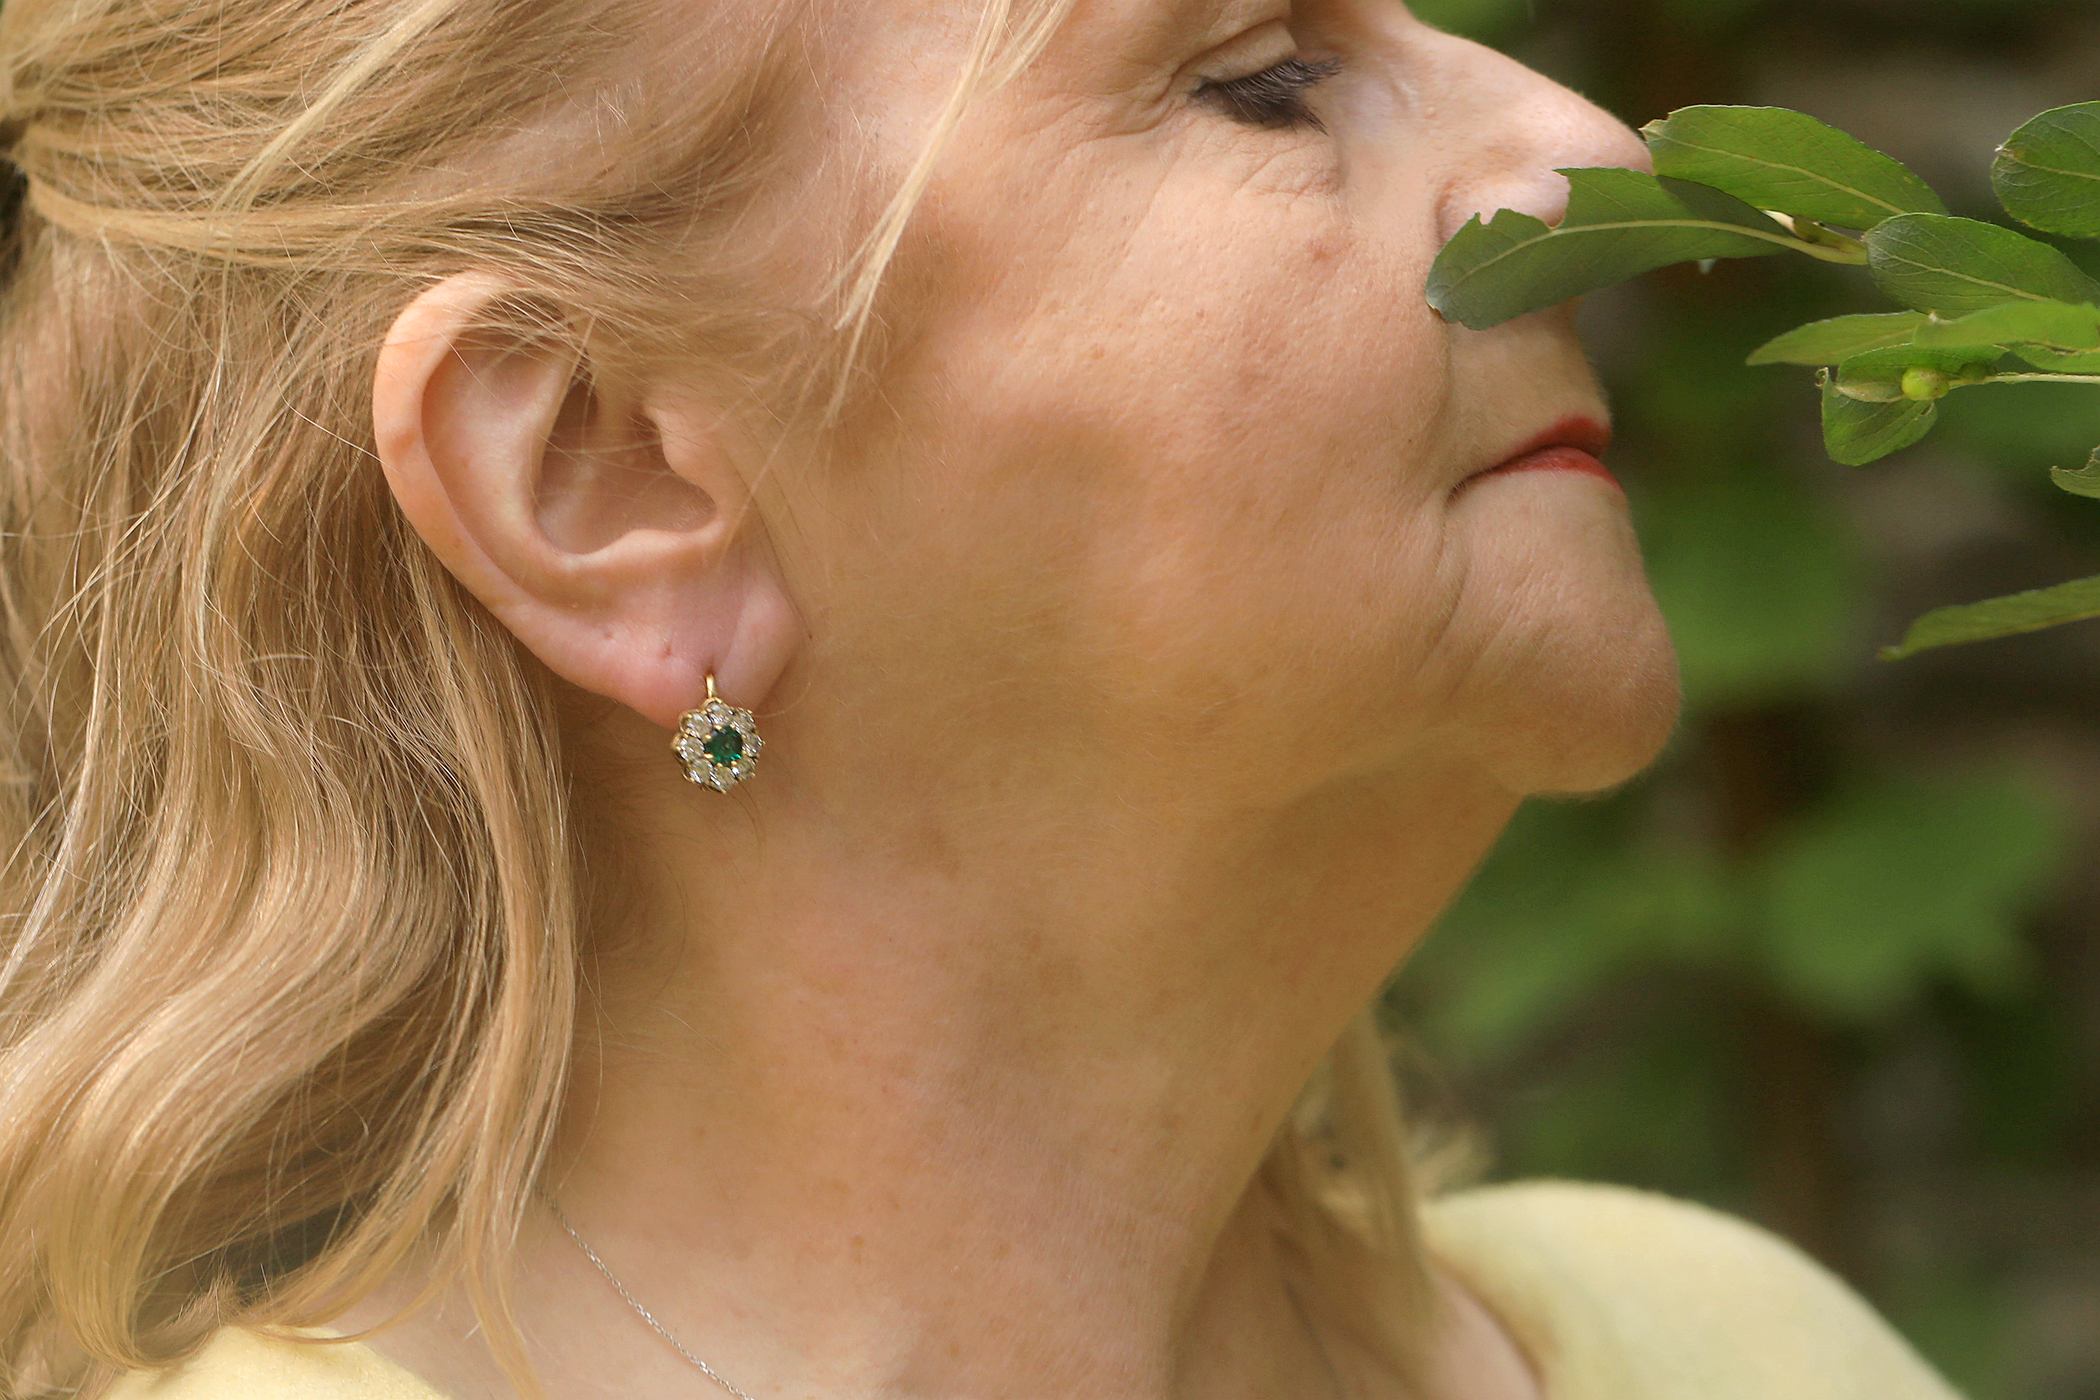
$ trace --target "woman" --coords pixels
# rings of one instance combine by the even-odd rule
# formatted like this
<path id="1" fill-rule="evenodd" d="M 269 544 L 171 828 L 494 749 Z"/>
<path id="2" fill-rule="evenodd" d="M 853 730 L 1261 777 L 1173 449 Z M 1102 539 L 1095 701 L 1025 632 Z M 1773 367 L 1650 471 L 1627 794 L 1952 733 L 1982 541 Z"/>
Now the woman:
<path id="1" fill-rule="evenodd" d="M 1556 211 L 1562 166 L 1639 162 L 1631 134 L 1577 97 L 1382 0 L 881 0 L 756 6 L 685 0 L 7 0 L 5 117 L 23 187 L 3 336 L 10 864 L 0 1125 L 0 1315 L 6 1395 L 212 1396 L 1317 1397 L 1945 1396 L 1938 1382 L 1843 1289 L 1773 1240 L 1690 1208 L 1596 1188 L 1512 1187 L 1415 1207 L 1368 1002 L 1528 794 L 1605 788 L 1644 766 L 1673 722 L 1675 671 L 1616 488 L 1596 462 L 1607 414 L 1563 312 L 1475 334 L 1438 323 L 1419 290 L 1439 243 L 1476 210 Z"/>

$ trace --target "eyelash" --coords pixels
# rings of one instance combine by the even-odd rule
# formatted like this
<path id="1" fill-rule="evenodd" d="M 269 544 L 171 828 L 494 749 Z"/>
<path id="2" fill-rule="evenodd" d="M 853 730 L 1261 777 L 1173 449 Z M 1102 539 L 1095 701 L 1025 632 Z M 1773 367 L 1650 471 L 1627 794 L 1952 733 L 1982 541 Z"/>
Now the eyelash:
<path id="1" fill-rule="evenodd" d="M 1236 79 L 1207 81 L 1196 89 L 1195 98 L 1209 103 L 1229 118 L 1247 125 L 1269 129 L 1298 128 L 1325 131 L 1324 125 L 1303 98 L 1308 91 L 1340 71 L 1341 64 L 1334 59 L 1311 60 L 1295 56 L 1262 71 Z"/>

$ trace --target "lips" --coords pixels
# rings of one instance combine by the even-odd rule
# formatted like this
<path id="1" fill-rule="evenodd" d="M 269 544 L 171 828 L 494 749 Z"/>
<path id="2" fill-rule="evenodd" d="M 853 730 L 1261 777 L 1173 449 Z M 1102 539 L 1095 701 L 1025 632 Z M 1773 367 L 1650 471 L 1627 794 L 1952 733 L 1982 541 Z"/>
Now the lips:
<path id="1" fill-rule="evenodd" d="M 1469 478 L 1468 482 L 1485 476 L 1544 470 L 1571 471 L 1596 477 L 1616 485 L 1616 480 L 1600 459 L 1613 437 L 1609 427 L 1595 419 L 1584 415 L 1569 415 L 1520 444 L 1501 462 Z"/>

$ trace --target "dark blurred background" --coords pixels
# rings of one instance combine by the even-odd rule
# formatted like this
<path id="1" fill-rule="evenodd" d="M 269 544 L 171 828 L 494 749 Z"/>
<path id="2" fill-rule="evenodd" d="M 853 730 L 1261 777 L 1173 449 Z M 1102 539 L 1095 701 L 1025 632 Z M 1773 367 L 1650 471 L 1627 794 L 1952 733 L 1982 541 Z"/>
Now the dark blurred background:
<path id="1" fill-rule="evenodd" d="M 1784 257 L 1669 270 L 1586 302 L 1583 317 L 1622 430 L 1614 452 L 1682 658 L 1688 709 L 1675 741 L 1653 773 L 1605 800 L 1531 805 L 1390 996 L 1419 1113 L 1474 1128 L 1488 1178 L 1559 1175 L 1645 1185 L 1742 1213 L 1790 1237 L 1856 1285 L 1974 1400 L 2100 1400 L 2100 622 L 1883 664 L 1874 655 L 1923 609 L 2100 572 L 2100 505 L 2052 489 L 2047 468 L 2080 465 L 2100 439 L 2100 388 L 2057 385 L 1962 390 L 1925 443 L 1860 470 L 1824 458 L 1809 371 L 1741 364 L 1764 338 L 1813 317 L 1887 308 L 1859 273 Z M 1503 48 L 1638 125 L 1689 103 L 1768 103 L 1806 110 L 1912 165 L 1959 213 L 1999 219 L 1986 176 L 1995 145 L 2040 109 L 2100 97 L 2100 2 L 2075 0 L 1419 0 L 1422 17 Z M 2066 249 L 2098 272 L 2092 244 Z"/>

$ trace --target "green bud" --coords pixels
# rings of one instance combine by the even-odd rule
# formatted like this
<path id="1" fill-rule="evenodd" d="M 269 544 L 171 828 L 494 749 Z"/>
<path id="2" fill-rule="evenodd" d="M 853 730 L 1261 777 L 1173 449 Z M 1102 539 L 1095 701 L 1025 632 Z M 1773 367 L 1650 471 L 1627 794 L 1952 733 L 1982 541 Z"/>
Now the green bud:
<path id="1" fill-rule="evenodd" d="M 1929 401 L 1943 397 L 1950 389 L 1950 380 L 1946 373 L 1937 369 L 1921 366 L 1913 366 L 1905 371 L 1901 380 L 1901 391 L 1904 398 L 1915 401 Z"/>

